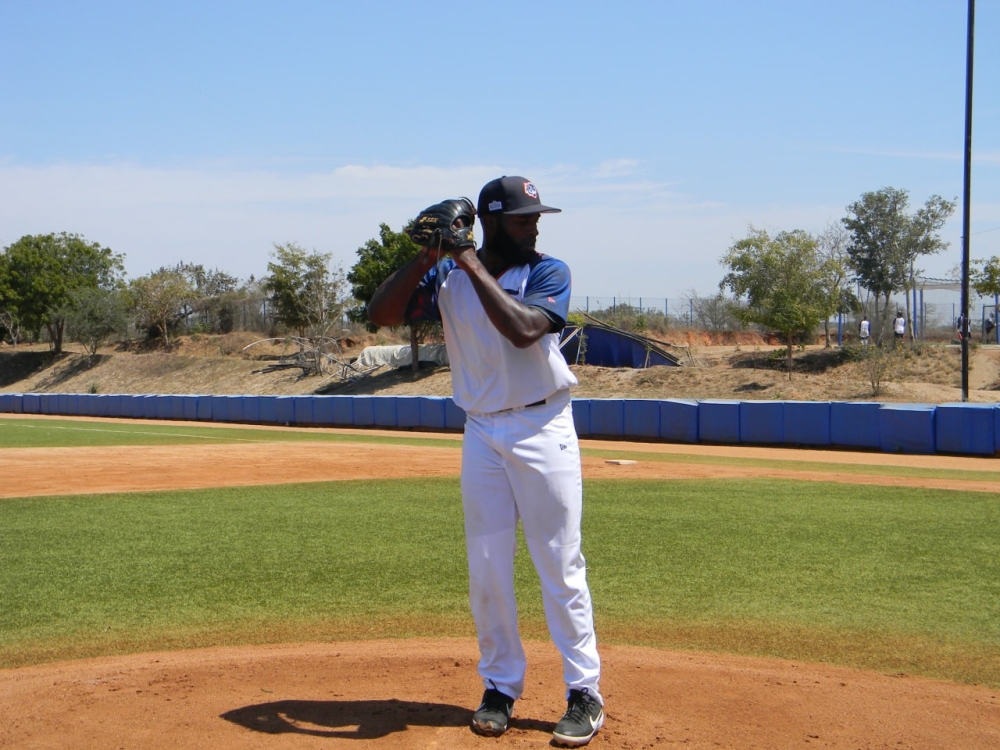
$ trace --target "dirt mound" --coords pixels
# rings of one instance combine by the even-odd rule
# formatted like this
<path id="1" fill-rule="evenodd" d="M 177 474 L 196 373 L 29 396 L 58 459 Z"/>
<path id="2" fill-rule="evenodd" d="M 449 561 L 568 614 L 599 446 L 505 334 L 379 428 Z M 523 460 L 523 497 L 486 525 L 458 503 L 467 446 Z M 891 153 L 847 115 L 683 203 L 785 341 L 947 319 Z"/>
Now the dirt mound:
<path id="1" fill-rule="evenodd" d="M 424 364 L 419 372 L 382 368 L 359 380 L 341 380 L 335 367 L 322 376 L 304 375 L 297 368 L 263 373 L 266 364 L 295 351 L 294 344 L 280 340 L 245 348 L 265 336 L 244 332 L 219 336 L 197 335 L 177 339 L 169 353 L 146 345 L 141 350 L 106 347 L 92 360 L 72 345 L 65 354 L 55 358 L 44 346 L 0 350 L 0 392 L 32 392 L 299 395 L 318 393 L 451 396 L 450 369 Z M 772 345 L 753 332 L 713 333 L 676 331 L 677 339 L 659 341 L 681 357 L 681 367 L 657 367 L 644 370 L 573 365 L 579 384 L 573 394 L 580 398 L 782 399 L 831 401 L 874 400 L 871 384 L 860 363 L 844 356 L 844 350 L 819 346 L 796 347 L 793 351 L 795 369 L 789 380 L 781 347 Z M 907 353 L 875 401 L 943 403 L 961 401 L 961 349 L 943 345 L 924 345 Z M 1000 378 L 1000 349 L 978 346 L 970 354 L 970 402 L 997 402 L 996 384 Z M 340 356 L 349 361 L 367 345 L 406 342 L 381 335 L 364 334 L 342 340 Z"/>
<path id="2" fill-rule="evenodd" d="M 711 332 L 688 330 L 680 330 L 664 334 L 658 334 L 650 336 L 653 340 L 666 345 L 707 347 L 724 346 L 745 346 L 777 344 L 777 341 L 770 342 L 764 337 L 754 332 L 749 331 L 735 332 Z"/>
<path id="3" fill-rule="evenodd" d="M 473 639 L 444 639 L 329 643 L 215 649 L 106 658 L 0 671 L 0 736 L 7 747 L 74 748 L 142 747 L 151 750 L 188 747 L 237 748 L 297 748 L 319 743 L 325 748 L 443 748 L 479 750 L 491 742 L 470 732 L 471 711 L 482 690 L 475 673 L 477 654 Z M 891 676 L 815 664 L 604 645 L 602 650 L 607 721 L 590 746 L 596 748 L 646 748 L 679 745 L 688 748 L 720 748 L 881 747 L 986 749 L 1000 746 L 1000 710 L 994 690 L 896 675 Z M 565 709 L 558 657 L 551 645 L 533 642 L 525 643 L 530 667 L 529 682 L 502 745 L 548 748 L 554 724 Z"/>

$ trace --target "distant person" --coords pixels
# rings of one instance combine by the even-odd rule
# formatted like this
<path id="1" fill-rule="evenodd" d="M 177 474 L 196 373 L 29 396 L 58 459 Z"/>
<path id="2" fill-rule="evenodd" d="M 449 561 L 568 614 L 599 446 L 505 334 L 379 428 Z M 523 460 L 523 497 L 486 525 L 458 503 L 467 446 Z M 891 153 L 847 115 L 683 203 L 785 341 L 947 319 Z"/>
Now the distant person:
<path id="1" fill-rule="evenodd" d="M 906 320 L 902 312 L 899 310 L 893 324 L 894 336 L 894 340 L 901 340 L 904 338 L 906 325 Z"/>
<path id="2" fill-rule="evenodd" d="M 984 323 L 984 333 L 983 338 L 984 342 L 990 341 L 992 333 L 996 326 L 995 315 L 991 312 Z"/>
<path id="3" fill-rule="evenodd" d="M 968 317 L 964 312 L 959 315 L 956 326 L 957 330 L 957 334 L 959 341 L 968 340 L 970 332 L 970 322 Z"/>
<path id="4" fill-rule="evenodd" d="M 861 345 L 865 347 L 869 344 L 870 334 L 870 323 L 866 316 L 864 316 L 861 321 L 859 327 L 859 336 Z"/>

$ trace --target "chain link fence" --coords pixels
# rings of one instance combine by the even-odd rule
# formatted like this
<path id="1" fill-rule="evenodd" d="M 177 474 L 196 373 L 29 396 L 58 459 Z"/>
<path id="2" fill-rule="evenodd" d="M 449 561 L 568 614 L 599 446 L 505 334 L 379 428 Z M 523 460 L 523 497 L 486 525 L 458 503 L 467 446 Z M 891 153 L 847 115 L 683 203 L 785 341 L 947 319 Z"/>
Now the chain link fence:
<path id="1" fill-rule="evenodd" d="M 767 332 L 757 326 L 744 326 L 737 317 L 733 300 L 717 295 L 701 295 L 693 291 L 688 294 L 674 297 L 606 295 L 573 295 L 570 302 L 571 314 L 592 317 L 628 330 L 657 332 L 673 329 L 687 329 L 713 333 L 747 330 Z M 861 296 L 862 307 L 858 312 L 832 316 L 828 321 L 832 339 L 840 345 L 856 341 L 861 316 L 867 316 L 872 323 L 873 334 L 880 323 L 885 326 L 883 333 L 891 339 L 893 319 L 898 311 L 907 316 L 907 339 L 911 331 L 919 341 L 951 341 L 957 339 L 957 323 L 961 308 L 960 292 L 956 289 L 919 289 L 910 295 L 908 308 L 906 296 L 901 294 L 891 297 L 887 308 L 883 299 L 879 301 L 877 317 L 875 299 L 870 295 Z M 973 292 L 970 313 L 973 341 L 984 343 L 1000 343 L 1000 328 L 995 324 L 1000 317 L 1000 300 L 980 297 Z M 822 325 L 815 333 L 822 333 Z"/>

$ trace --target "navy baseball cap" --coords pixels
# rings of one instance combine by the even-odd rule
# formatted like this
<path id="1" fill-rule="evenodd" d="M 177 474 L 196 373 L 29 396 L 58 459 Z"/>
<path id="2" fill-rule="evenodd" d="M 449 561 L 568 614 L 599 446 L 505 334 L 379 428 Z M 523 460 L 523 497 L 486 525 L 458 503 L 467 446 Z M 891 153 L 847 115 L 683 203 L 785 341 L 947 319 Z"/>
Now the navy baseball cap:
<path id="1" fill-rule="evenodd" d="M 479 195 L 477 211 L 479 215 L 502 214 L 511 215 L 561 212 L 561 209 L 543 205 L 540 201 L 537 189 L 530 180 L 519 176 L 503 176 L 484 185 Z"/>

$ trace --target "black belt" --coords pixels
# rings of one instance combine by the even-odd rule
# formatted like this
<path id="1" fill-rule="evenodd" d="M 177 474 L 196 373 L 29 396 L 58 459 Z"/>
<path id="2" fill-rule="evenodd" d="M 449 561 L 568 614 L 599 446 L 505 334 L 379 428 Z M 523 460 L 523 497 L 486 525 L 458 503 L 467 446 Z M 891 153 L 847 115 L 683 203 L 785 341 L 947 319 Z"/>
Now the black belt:
<path id="1" fill-rule="evenodd" d="M 519 410 L 545 405 L 547 402 L 546 398 L 523 406 L 517 407 L 511 407 L 504 409 L 499 410 L 497 413 L 509 412 L 510 411 Z"/>

